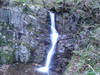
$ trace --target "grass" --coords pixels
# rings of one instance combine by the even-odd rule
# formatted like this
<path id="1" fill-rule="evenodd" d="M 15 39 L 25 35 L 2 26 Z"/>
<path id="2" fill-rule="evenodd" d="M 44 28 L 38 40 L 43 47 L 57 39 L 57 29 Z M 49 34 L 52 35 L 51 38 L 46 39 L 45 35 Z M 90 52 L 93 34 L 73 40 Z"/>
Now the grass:
<path id="1" fill-rule="evenodd" d="M 93 45 L 88 45 L 88 47 L 82 50 L 81 55 L 80 54 L 80 50 L 79 52 L 75 52 L 74 50 L 74 56 L 72 58 L 72 60 L 71 60 L 69 65 L 68 66 L 66 71 L 64 75 L 95 75 L 99 73 L 100 75 L 100 55 L 99 57 L 100 54 L 95 53 L 100 51 L 98 51 L 96 50 Z M 70 73 L 72 74 L 67 74 Z"/>
<path id="2" fill-rule="evenodd" d="M 86 2 L 81 2 L 81 0 L 79 0 L 79 2 L 77 2 L 78 0 L 76 0 L 76 2 L 75 4 L 75 0 L 72 2 L 74 2 L 76 10 L 80 10 L 84 12 L 84 13 L 81 14 L 79 13 L 81 17 L 81 19 L 85 19 L 82 21 L 84 22 L 80 25 L 84 27 L 81 28 L 83 29 L 79 31 L 77 36 L 77 39 L 75 40 L 85 40 L 86 38 L 86 42 L 88 42 L 88 44 L 84 47 L 79 46 L 79 49 L 78 50 L 74 50 L 73 53 L 74 53 L 71 60 L 67 66 L 64 75 L 100 75 L 100 25 L 99 27 L 100 23 L 100 22 L 97 22 L 100 20 L 95 21 L 96 19 L 95 15 L 99 13 L 96 13 L 100 11 L 97 9 L 100 9 L 100 0 L 83 0 Z M 86 37 L 83 39 L 80 39 L 80 35 L 82 35 L 82 32 L 86 32 L 86 35 L 88 36 L 83 35 Z M 88 19 L 90 18 L 86 19 L 85 18 L 89 17 L 88 16 L 92 18 Z M 87 8 L 89 10 L 84 10 Z M 82 3 L 84 6 L 81 6 Z M 83 7 L 85 6 L 85 8 Z M 87 13 L 87 17 L 86 15 Z"/>
<path id="3" fill-rule="evenodd" d="M 88 35 L 87 40 L 89 42 L 87 46 L 83 48 L 83 46 L 81 49 L 81 47 L 77 50 L 73 51 L 74 54 L 70 62 L 69 61 L 69 65 L 68 65 L 64 75 L 100 75 L 100 27 L 98 26 L 99 27 L 95 26 L 97 27 L 94 26 L 94 30 L 88 32 L 91 32 L 91 35 Z M 78 38 L 80 34 L 81 36 L 81 32 L 78 36 Z"/>
<path id="4" fill-rule="evenodd" d="M 9 0 L 11 1 L 22 2 L 27 2 L 27 0 Z"/>

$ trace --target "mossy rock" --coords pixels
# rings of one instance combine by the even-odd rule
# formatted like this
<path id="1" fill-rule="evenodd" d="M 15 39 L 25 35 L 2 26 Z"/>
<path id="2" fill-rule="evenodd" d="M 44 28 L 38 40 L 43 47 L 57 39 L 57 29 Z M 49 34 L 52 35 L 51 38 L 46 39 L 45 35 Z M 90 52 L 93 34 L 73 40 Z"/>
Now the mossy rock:
<path id="1" fill-rule="evenodd" d="M 0 64 L 9 64 L 13 62 L 14 55 L 14 51 L 11 47 L 7 46 L 3 46 L 1 47 L 0 48 Z"/>

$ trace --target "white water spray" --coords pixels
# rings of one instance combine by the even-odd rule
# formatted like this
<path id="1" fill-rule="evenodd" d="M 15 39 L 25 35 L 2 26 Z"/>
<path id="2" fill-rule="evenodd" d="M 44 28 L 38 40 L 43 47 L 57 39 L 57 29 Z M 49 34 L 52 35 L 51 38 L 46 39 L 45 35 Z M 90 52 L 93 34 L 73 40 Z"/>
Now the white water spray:
<path id="1" fill-rule="evenodd" d="M 52 57 L 53 56 L 55 52 L 55 48 L 58 38 L 59 34 L 57 32 L 55 28 L 55 14 L 51 12 L 50 12 L 51 26 L 51 32 L 50 37 L 51 43 L 51 47 L 49 51 L 46 59 L 45 66 L 43 67 L 38 68 L 38 71 L 43 72 L 49 73 L 48 72 L 49 70 Z"/>

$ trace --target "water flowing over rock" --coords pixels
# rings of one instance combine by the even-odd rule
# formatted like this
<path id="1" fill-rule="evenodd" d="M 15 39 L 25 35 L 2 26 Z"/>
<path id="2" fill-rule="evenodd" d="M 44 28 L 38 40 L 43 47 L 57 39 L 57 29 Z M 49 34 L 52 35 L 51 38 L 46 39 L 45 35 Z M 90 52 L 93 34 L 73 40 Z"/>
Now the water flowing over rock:
<path id="1" fill-rule="evenodd" d="M 100 0 L 0 0 L 0 75 L 64 75 L 75 75 L 79 74 L 80 75 L 85 75 L 87 72 L 87 75 L 93 72 L 93 74 L 98 75 L 100 64 L 99 52 L 100 48 L 100 20 L 99 22 L 100 16 Z M 42 66 L 45 66 L 46 56 L 48 56 L 48 53 L 51 45 L 50 34 L 51 30 L 50 21 L 50 16 L 48 12 L 49 11 L 55 13 L 55 21 L 56 25 L 55 28 L 59 34 L 59 38 L 56 45 L 55 54 L 54 54 L 49 67 L 49 73 L 41 73 L 36 70 L 38 68 Z"/>
<path id="2" fill-rule="evenodd" d="M 41 67 L 37 70 L 44 73 L 46 73 L 44 72 L 49 73 L 50 63 L 51 65 L 52 58 L 55 52 L 56 45 L 59 35 L 55 28 L 55 14 L 51 12 L 50 12 L 51 26 L 51 35 L 50 33 L 51 46 L 46 58 L 45 66 L 43 67 Z"/>
<path id="3" fill-rule="evenodd" d="M 33 62 L 37 64 L 40 66 L 45 63 L 45 61 L 48 51 L 51 42 L 49 36 L 50 38 L 50 18 L 48 12 L 48 10 L 44 8 L 38 8 L 34 6 L 23 5 L 22 7 L 16 6 L 5 8 L 0 8 L 0 22 L 3 24 L 0 24 L 0 33 L 3 35 L 7 35 L 7 34 L 9 31 L 9 38 L 11 35 L 11 38 L 10 39 L 6 39 L 10 45 L 13 51 L 12 50 L 12 54 L 15 55 L 10 58 L 11 61 L 12 59 L 12 63 L 21 62 L 27 63 L 31 63 Z M 64 71 L 66 67 L 66 66 L 69 62 L 73 53 L 71 52 L 75 49 L 73 48 L 77 48 L 74 34 L 75 33 L 80 30 L 78 25 L 77 27 L 79 19 L 79 15 L 76 14 L 78 13 L 74 13 L 74 12 L 70 14 L 66 12 L 64 15 L 65 16 L 64 21 L 65 24 L 63 26 L 63 18 L 61 14 L 57 13 L 55 18 L 56 24 L 55 28 L 56 28 L 60 35 L 56 46 L 56 50 L 53 58 L 52 61 L 50 68 L 50 75 L 61 75 Z M 38 73 L 35 75 L 39 75 Z M 8 32 L 7 33 L 3 33 L 6 32 Z M 7 63 L 9 61 L 5 62 Z M 8 59 L 4 59 L 6 60 Z"/>
<path id="4" fill-rule="evenodd" d="M 68 65 L 68 61 L 69 62 L 71 58 L 70 57 L 73 53 L 72 52 L 74 48 L 74 42 L 75 42 L 73 38 L 73 35 L 69 34 L 70 35 L 66 34 L 68 35 L 60 35 L 60 37 L 58 38 L 60 38 L 58 42 L 55 56 L 53 62 L 52 67 L 54 67 L 50 69 L 57 72 L 63 72 L 65 68 L 64 68 L 66 65 L 67 63 Z M 57 65 L 57 66 L 56 67 L 56 65 Z M 62 68 L 63 66 L 63 69 Z"/>
<path id="5" fill-rule="evenodd" d="M 12 46 L 13 46 L 15 58 L 14 57 L 14 62 L 22 62 L 26 63 L 29 62 L 33 62 L 39 64 L 43 64 L 47 55 L 49 47 L 50 47 L 50 42 L 51 42 L 49 37 L 50 37 L 50 19 L 47 10 L 42 8 L 40 9 L 34 9 L 34 13 L 28 14 L 27 13 L 24 9 L 27 7 L 25 5 L 25 8 L 14 7 L 6 8 L 0 8 L 0 22 L 5 22 L 13 26 L 13 30 L 11 29 L 10 29 L 13 34 L 13 38 L 12 40 L 14 41 Z M 72 35 L 68 35 L 64 34 L 66 35 L 59 35 L 62 37 L 60 37 L 57 45 L 56 52 L 54 56 L 53 61 L 51 65 L 50 71 L 60 72 L 59 73 L 59 74 L 64 71 L 65 67 L 66 63 L 67 65 L 70 59 L 69 56 L 72 55 L 73 45 L 74 40 Z M 58 19 L 58 15 L 60 14 L 57 14 L 56 21 L 56 27 L 58 32 L 61 33 L 63 28 L 60 27 L 63 27 L 59 25 L 62 25 L 62 21 L 59 21 L 62 19 Z M 62 18 L 61 14 L 59 17 L 60 18 Z M 64 67 L 63 69 L 60 68 Z"/>

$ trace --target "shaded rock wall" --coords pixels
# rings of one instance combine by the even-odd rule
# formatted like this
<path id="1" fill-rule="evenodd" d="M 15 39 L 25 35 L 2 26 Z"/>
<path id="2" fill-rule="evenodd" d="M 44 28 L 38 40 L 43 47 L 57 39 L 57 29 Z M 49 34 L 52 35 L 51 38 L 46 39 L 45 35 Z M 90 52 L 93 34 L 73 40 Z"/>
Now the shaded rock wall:
<path id="1" fill-rule="evenodd" d="M 4 8 L 0 8 L 1 12 L 2 11 L 0 16 L 1 22 L 5 22 L 13 26 L 13 29 L 10 29 L 13 33 L 12 45 L 14 50 L 14 54 L 15 56 L 13 61 L 16 62 L 33 62 L 38 63 L 42 65 L 44 64 L 45 60 L 46 57 L 50 46 L 50 44 L 51 46 L 49 37 L 50 35 L 50 22 L 49 15 L 47 9 L 41 8 L 38 9 L 33 6 L 34 7 L 23 6 L 22 8 L 16 7 Z M 62 72 L 65 70 L 65 67 L 68 63 L 72 55 L 72 50 L 74 50 L 74 46 L 75 42 L 73 34 L 76 32 L 77 32 L 77 28 L 74 28 L 77 26 L 78 20 L 79 19 L 76 14 L 77 13 L 69 15 L 70 14 L 66 13 L 65 14 L 65 15 L 68 14 L 66 17 L 69 19 L 64 19 L 65 23 L 63 26 L 63 18 L 61 14 L 57 13 L 56 16 L 56 25 L 57 31 L 58 31 L 60 35 L 56 49 L 56 52 L 53 59 L 52 60 L 53 62 L 51 64 L 51 70 L 61 73 Z M 74 19 L 73 17 L 75 17 L 75 21 Z M 2 27 L 4 26 L 2 25 L 1 25 Z M 70 34 L 67 33 L 71 32 L 70 33 Z M 7 11 L 9 12 L 6 12 Z M 6 14 L 8 15 L 5 15 Z"/>
<path id="2" fill-rule="evenodd" d="M 45 61 L 46 56 L 50 46 L 50 41 L 49 37 L 50 31 L 50 22 L 49 15 L 47 9 L 48 9 L 56 13 L 56 28 L 60 35 L 58 42 L 57 41 L 56 51 L 55 55 L 53 57 L 50 70 L 53 71 L 57 72 L 61 75 L 62 72 L 64 72 L 66 66 L 69 62 L 73 53 L 72 51 L 74 50 L 78 50 L 79 47 L 83 47 L 82 48 L 86 47 L 89 42 L 89 39 L 87 39 L 87 36 L 91 34 L 90 30 L 95 29 L 96 23 L 99 27 L 100 23 L 99 21 L 100 15 L 100 10 L 97 6 L 93 7 L 86 2 L 86 3 L 83 1 L 77 5 L 77 6 L 72 4 L 74 3 L 65 4 L 65 8 L 64 9 L 63 5 L 62 1 L 58 0 L 61 1 L 57 4 L 54 2 L 47 3 L 45 8 L 36 7 L 32 5 L 31 6 L 25 5 L 21 7 L 15 6 L 17 7 L 4 8 L 0 8 L 0 22 L 7 22 L 5 23 L 1 23 L 0 26 L 0 34 L 1 32 L 0 39 L 0 48 L 1 51 L 0 56 L 0 60 L 4 62 L 1 63 L 7 63 L 8 62 L 8 58 L 5 57 L 6 53 L 5 49 L 2 49 L 6 46 L 9 48 L 9 44 L 12 48 L 8 49 L 8 52 L 12 52 L 10 53 L 14 52 L 15 57 L 13 56 L 14 59 L 13 60 L 11 55 L 9 59 L 14 61 L 12 62 L 32 62 L 37 63 L 41 65 L 43 65 Z M 99 37 L 95 39 L 99 40 Z M 10 36 L 12 37 L 8 38 L 10 34 Z M 94 5 L 95 4 L 91 3 L 92 4 Z M 9 35 L 6 34 L 10 33 L 9 34 Z M 4 51 L 4 55 L 3 53 Z"/>
<path id="3" fill-rule="evenodd" d="M 45 52 L 46 44 L 45 40 L 47 39 L 47 44 L 49 41 L 48 42 L 49 34 L 49 25 L 47 21 L 47 16 L 48 18 L 47 11 L 44 9 L 39 10 L 35 11 L 35 9 L 33 14 L 29 14 L 25 13 L 24 9 L 17 7 L 12 7 L 10 8 L 0 8 L 0 22 L 9 24 L 9 25 L 13 27 L 14 28 L 9 30 L 12 32 L 13 32 L 13 39 L 10 41 L 12 41 L 15 55 L 15 61 L 27 62 L 32 61 L 30 62 L 35 61 L 39 63 L 42 61 L 43 61 L 45 54 L 44 56 Z M 0 24 L 1 28 L 4 27 L 2 23 L 1 26 Z M 9 28 L 9 26 L 7 26 L 6 28 L 8 33 L 8 31 L 7 27 Z M 2 30 L 4 29 L 1 29 L 1 33 L 3 33 Z M 40 10 L 44 10 L 43 12 Z M 10 34 L 9 36 L 11 36 Z M 34 61 L 33 59 L 34 57 Z M 33 16 L 34 15 L 36 16 Z"/>
<path id="4" fill-rule="evenodd" d="M 48 10 L 44 8 L 38 8 L 34 6 L 31 6 L 25 5 L 21 7 L 15 6 L 17 7 L 1 8 L 0 9 L 0 22 L 7 23 L 6 25 L 9 24 L 4 30 L 6 30 L 8 33 L 8 29 L 12 32 L 13 38 L 11 40 L 11 46 L 13 49 L 14 55 L 14 59 L 10 59 L 14 62 L 25 62 L 23 63 L 32 62 L 37 63 L 43 65 L 45 61 L 45 59 L 47 55 L 50 45 L 51 45 L 50 42 L 49 35 L 50 37 L 50 20 L 48 12 Z M 76 45 L 75 36 L 74 34 L 78 32 L 80 30 L 79 27 L 81 26 L 78 26 L 79 20 L 80 19 L 76 12 L 71 13 L 67 12 L 64 12 L 64 15 L 60 14 L 55 11 L 52 12 L 56 12 L 56 26 L 58 33 L 59 31 L 60 36 L 57 44 L 56 51 L 56 52 L 53 59 L 52 60 L 51 66 L 50 70 L 53 71 L 60 73 L 64 72 L 66 66 L 70 60 L 73 53 L 72 52 L 74 49 Z M 1 28 L 4 27 L 2 23 L 1 25 Z M 1 33 L 3 33 L 2 30 L 4 29 L 1 29 Z M 9 26 L 11 26 L 10 30 L 9 27 Z M 11 35 L 10 33 L 9 37 Z M 7 40 L 9 40 L 8 38 Z"/>

